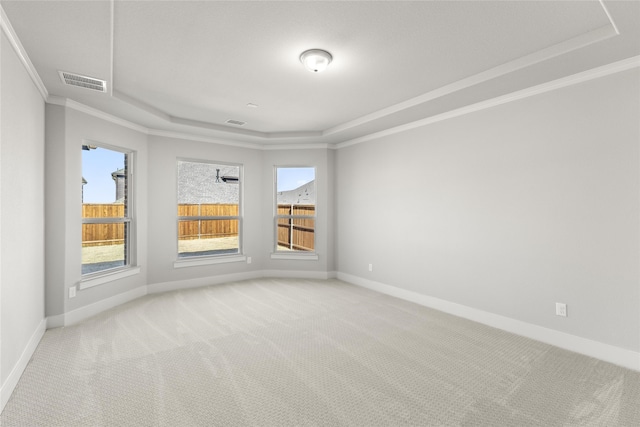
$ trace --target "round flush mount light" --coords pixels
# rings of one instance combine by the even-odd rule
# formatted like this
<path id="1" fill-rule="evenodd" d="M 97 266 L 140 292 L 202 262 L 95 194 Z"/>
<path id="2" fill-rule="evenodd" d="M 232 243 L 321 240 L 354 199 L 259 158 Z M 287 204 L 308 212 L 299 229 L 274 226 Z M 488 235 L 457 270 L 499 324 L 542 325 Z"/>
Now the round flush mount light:
<path id="1" fill-rule="evenodd" d="M 311 49 L 304 52 L 300 55 L 300 60 L 307 70 L 314 72 L 321 72 L 325 70 L 332 61 L 332 56 L 329 52 L 319 49 Z"/>

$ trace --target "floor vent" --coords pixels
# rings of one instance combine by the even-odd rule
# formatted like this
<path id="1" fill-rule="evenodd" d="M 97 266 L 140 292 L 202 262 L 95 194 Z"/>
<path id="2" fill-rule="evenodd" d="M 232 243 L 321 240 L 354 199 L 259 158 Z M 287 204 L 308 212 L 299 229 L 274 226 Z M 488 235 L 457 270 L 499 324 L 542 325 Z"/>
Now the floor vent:
<path id="1" fill-rule="evenodd" d="M 242 126 L 246 124 L 247 123 L 242 121 L 230 119 L 225 122 L 228 124 L 236 125 L 238 126 Z"/>
<path id="2" fill-rule="evenodd" d="M 59 71 L 60 76 L 63 82 L 68 85 L 84 88 L 101 92 L 107 92 L 107 86 L 106 81 L 90 77 L 75 74 L 67 72 Z"/>

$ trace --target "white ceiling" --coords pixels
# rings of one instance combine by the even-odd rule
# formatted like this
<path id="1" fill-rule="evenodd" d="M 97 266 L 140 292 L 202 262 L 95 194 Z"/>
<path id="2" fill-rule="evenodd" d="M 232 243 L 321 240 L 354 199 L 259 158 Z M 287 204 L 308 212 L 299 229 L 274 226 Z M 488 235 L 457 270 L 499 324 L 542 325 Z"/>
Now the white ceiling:
<path id="1" fill-rule="evenodd" d="M 1 6 L 51 97 L 64 97 L 151 129 L 181 132 L 231 141 L 271 144 L 339 143 L 627 58 L 640 55 L 640 1 L 386 1 L 286 2 L 200 1 L 0 1 Z M 306 71 L 298 60 L 300 53 L 313 47 L 330 51 L 335 60 L 324 73 L 314 74 Z M 107 80 L 108 94 L 63 85 L 57 72 L 61 70 Z M 225 124 L 227 118 L 247 122 L 242 128 Z M 258 104 L 258 108 L 247 108 L 248 103 Z"/>

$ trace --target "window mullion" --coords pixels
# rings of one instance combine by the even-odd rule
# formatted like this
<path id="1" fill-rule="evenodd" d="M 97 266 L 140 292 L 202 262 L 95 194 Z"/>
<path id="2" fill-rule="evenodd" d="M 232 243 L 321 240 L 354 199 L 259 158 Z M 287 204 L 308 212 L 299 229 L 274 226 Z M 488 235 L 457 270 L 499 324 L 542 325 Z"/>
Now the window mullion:
<path id="1" fill-rule="evenodd" d="M 132 218 L 126 217 L 111 218 L 107 217 L 108 218 L 83 218 L 82 221 L 83 224 L 104 224 L 125 223 L 130 223 Z"/>
<path id="2" fill-rule="evenodd" d="M 178 216 L 178 221 L 205 220 L 239 220 L 241 216 Z"/>

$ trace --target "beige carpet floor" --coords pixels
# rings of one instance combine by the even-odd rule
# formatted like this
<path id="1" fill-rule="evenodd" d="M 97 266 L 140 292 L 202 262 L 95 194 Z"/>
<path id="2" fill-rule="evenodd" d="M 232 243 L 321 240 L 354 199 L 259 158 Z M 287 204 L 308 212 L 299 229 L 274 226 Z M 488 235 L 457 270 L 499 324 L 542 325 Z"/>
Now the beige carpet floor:
<path id="1" fill-rule="evenodd" d="M 147 296 L 70 327 L 47 331 L 0 418 L 0 426 L 13 426 L 504 426 L 640 426 L 640 373 L 563 350 L 335 280 L 328 281 L 261 279 Z"/>

